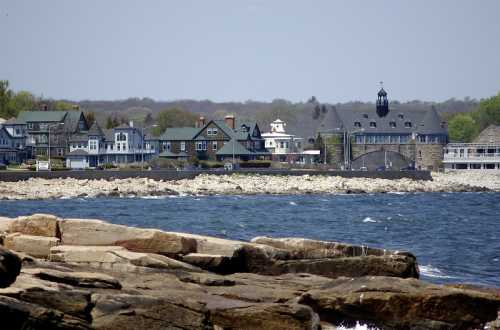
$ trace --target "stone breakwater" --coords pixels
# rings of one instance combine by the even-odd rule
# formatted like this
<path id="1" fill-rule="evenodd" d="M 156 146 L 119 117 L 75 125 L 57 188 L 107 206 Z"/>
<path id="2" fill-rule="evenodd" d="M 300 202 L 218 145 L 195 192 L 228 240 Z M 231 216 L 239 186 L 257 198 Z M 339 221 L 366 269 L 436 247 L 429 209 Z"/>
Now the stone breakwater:
<path id="1" fill-rule="evenodd" d="M 158 181 L 142 178 L 106 180 L 81 180 L 68 178 L 62 179 L 48 179 L 32 178 L 26 181 L 10 182 L 0 182 L 0 199 L 39 199 L 112 196 L 123 197 L 133 196 L 170 195 L 201 195 L 224 194 L 291 194 L 352 193 L 415 192 L 462 192 L 491 190 L 500 192 L 500 172 L 487 173 L 470 171 L 444 174 L 433 173 L 433 181 L 422 180 L 400 179 L 395 180 L 362 178 L 345 178 L 334 176 L 317 176 L 313 175 L 291 176 L 258 175 L 238 174 L 217 176 L 204 174 L 192 179 L 165 181 Z"/>
<path id="2" fill-rule="evenodd" d="M 0 316 L 3 327 L 11 329 L 214 329 L 274 329 L 279 330 L 310 329 L 334 329 L 338 326 L 352 326 L 359 322 L 386 329 L 467 329 L 498 326 L 497 314 L 500 307 L 500 289 L 460 285 L 435 285 L 418 280 L 418 264 L 415 256 L 409 252 L 385 250 L 336 242 L 318 241 L 299 238 L 285 238 L 257 237 L 248 242 L 151 229 L 133 228 L 90 219 L 62 219 L 52 215 L 37 214 L 15 218 L 0 218 L 0 235 L 3 246 L 0 250 Z"/>

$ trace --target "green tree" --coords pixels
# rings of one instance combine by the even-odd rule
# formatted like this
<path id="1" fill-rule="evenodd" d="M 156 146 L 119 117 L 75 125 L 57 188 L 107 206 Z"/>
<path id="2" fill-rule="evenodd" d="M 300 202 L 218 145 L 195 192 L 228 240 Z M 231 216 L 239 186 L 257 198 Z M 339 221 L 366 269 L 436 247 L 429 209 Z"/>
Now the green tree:
<path id="1" fill-rule="evenodd" d="M 55 101 L 53 105 L 53 109 L 56 111 L 63 111 L 74 110 L 75 108 L 76 107 L 72 104 L 64 101 L 58 100 L 59 101 Z"/>
<path id="2" fill-rule="evenodd" d="M 16 115 L 15 111 L 12 107 L 11 100 L 13 96 L 13 92 L 9 88 L 9 82 L 6 80 L 0 80 L 0 117 L 5 118 L 3 119 L 8 119 Z"/>
<path id="3" fill-rule="evenodd" d="M 196 114 L 183 110 L 179 108 L 169 108 L 171 109 L 166 109 L 160 112 L 157 116 L 156 121 L 160 131 L 163 132 L 166 128 L 171 127 L 193 127 L 198 117 Z"/>
<path id="4" fill-rule="evenodd" d="M 10 101 L 11 108 L 13 111 L 16 117 L 18 113 L 22 111 L 28 111 L 32 110 L 36 108 L 37 102 L 36 98 L 29 92 L 25 91 L 22 91 L 15 93 L 12 97 Z"/>
<path id="5" fill-rule="evenodd" d="M 491 124 L 500 125 L 500 91 L 497 95 L 487 99 L 481 100 L 478 109 L 472 113 L 472 117 L 476 122 L 479 126 L 479 129 L 482 130 Z"/>
<path id="6" fill-rule="evenodd" d="M 471 142 L 475 136 L 477 136 L 479 130 L 479 126 L 472 117 L 468 114 L 458 114 L 451 119 L 448 124 L 449 137 L 452 142 Z"/>

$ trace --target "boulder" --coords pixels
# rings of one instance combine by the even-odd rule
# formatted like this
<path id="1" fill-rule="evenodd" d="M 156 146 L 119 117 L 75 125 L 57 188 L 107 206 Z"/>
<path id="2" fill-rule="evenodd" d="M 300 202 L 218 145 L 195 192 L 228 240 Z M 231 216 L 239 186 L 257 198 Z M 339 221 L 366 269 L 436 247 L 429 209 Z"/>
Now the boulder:
<path id="1" fill-rule="evenodd" d="M 100 294 L 94 294 L 92 297 L 92 302 L 95 307 L 92 311 L 93 327 L 95 329 L 120 330 L 135 329 L 207 329 L 207 321 L 206 310 L 203 304 L 197 303 L 187 304 L 177 300 L 169 300 L 162 298 L 145 295 L 119 294 L 118 295 Z"/>
<path id="2" fill-rule="evenodd" d="M 34 236 L 15 233 L 7 235 L 4 239 L 4 246 L 15 251 L 22 252 L 34 257 L 39 258 L 48 258 L 51 248 L 58 245 L 60 241 L 58 238 L 54 237 Z"/>
<path id="3" fill-rule="evenodd" d="M 234 258 L 236 258 L 240 267 L 239 271 L 268 275 L 277 275 L 289 273 L 306 273 L 324 276 L 334 278 L 341 276 L 349 276 L 354 277 L 368 275 L 395 276 L 404 278 L 409 277 L 413 277 L 418 278 L 418 267 L 414 258 L 406 255 L 366 256 L 335 258 L 311 259 L 293 259 L 293 254 L 288 251 L 271 247 L 263 248 L 263 245 L 253 244 L 255 245 L 245 245 L 236 252 Z"/>
<path id="4" fill-rule="evenodd" d="M 21 259 L 17 255 L 6 249 L 0 246 L 0 288 L 5 288 L 12 284 L 16 279 L 20 272 L 21 266 Z"/>
<path id="5" fill-rule="evenodd" d="M 60 311 L 35 304 L 18 300 L 10 297 L 0 296 L 0 315 L 2 315 L 2 328 L 9 329 L 71 329 L 78 330 L 91 329 L 90 325 L 82 319 L 66 314 Z"/>
<path id="6" fill-rule="evenodd" d="M 73 219 L 64 219 L 60 224 L 62 245 L 77 245 L 108 246 L 112 245 L 121 246 L 135 252 L 154 253 L 172 256 L 186 254 L 196 251 L 196 240 L 174 233 L 153 229 L 142 229 L 107 223 L 99 220 Z"/>
<path id="7" fill-rule="evenodd" d="M 288 330 L 301 329 L 305 330 L 320 329 L 319 317 L 310 307 L 293 303 L 291 304 L 261 304 L 245 307 L 224 309 L 211 311 L 210 315 L 210 319 L 215 329 L 240 329 L 244 330 L 259 329 Z"/>
<path id="8" fill-rule="evenodd" d="M 90 288 L 117 289 L 121 289 L 121 285 L 119 281 L 113 277 L 102 273 L 86 272 L 66 272 L 52 269 L 36 268 L 22 270 L 23 272 L 31 275 L 34 277 L 53 282 L 62 283 L 74 286 Z"/>
<path id="9" fill-rule="evenodd" d="M 58 223 L 60 219 L 54 215 L 44 214 L 34 214 L 29 216 L 21 216 L 17 218 L 12 222 L 8 231 L 11 233 L 19 233 L 27 235 L 36 236 L 59 237 L 59 232 Z"/>
<path id="10" fill-rule="evenodd" d="M 229 274 L 237 272 L 240 268 L 238 263 L 236 259 L 231 257 L 220 255 L 214 255 L 195 253 L 191 253 L 182 257 L 182 260 L 187 263 L 208 271 L 220 274 Z"/>
<path id="11" fill-rule="evenodd" d="M 404 279 L 389 277 L 370 276 L 355 278 L 341 278 L 334 280 L 318 289 L 310 290 L 299 298 L 297 302 L 311 306 L 319 314 L 321 319 L 336 324 L 353 325 L 357 320 L 380 328 L 401 329 L 413 328 L 417 329 L 462 329 L 481 328 L 484 323 L 496 319 L 500 301 L 495 295 L 470 290 L 451 288 L 427 283 L 414 279 Z"/>
<path id="12" fill-rule="evenodd" d="M 0 217 L 0 233 L 8 232 L 12 223 L 14 222 L 14 219 L 4 217 Z"/>
<path id="13" fill-rule="evenodd" d="M 179 233 L 182 237 L 195 240 L 197 248 L 195 252 L 200 254 L 228 256 L 229 257 L 233 256 L 236 251 L 243 246 L 248 244 L 247 242 L 232 240 L 225 239 L 214 237 L 192 234 L 183 233 Z"/>
<path id="14" fill-rule="evenodd" d="M 373 248 L 365 246 L 360 246 L 337 242 L 329 241 L 323 241 L 300 238 L 274 238 L 261 236 L 253 238 L 250 242 L 267 245 L 290 252 L 293 259 L 310 259 L 333 258 L 364 256 L 382 256 L 395 254 L 401 255 L 414 256 L 407 252 L 391 251 L 389 250 Z"/>
<path id="15" fill-rule="evenodd" d="M 185 269 L 195 271 L 199 271 L 200 269 L 189 264 L 160 255 L 148 253 L 131 252 L 124 248 L 119 246 L 74 246 L 62 245 L 50 249 L 50 261 L 87 265 L 92 267 L 120 271 L 137 271 L 143 268 L 168 269 Z"/>

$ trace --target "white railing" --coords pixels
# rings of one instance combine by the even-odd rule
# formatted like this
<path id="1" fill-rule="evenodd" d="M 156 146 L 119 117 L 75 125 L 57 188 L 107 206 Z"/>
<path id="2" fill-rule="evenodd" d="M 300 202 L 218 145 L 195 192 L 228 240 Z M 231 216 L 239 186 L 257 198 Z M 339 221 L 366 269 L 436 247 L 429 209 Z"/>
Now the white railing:
<path id="1" fill-rule="evenodd" d="M 449 153 L 444 155 L 444 160 L 447 161 L 455 160 L 456 161 L 493 161 L 497 162 L 496 161 L 500 162 L 500 153 L 472 153 L 465 154 L 453 153 Z"/>

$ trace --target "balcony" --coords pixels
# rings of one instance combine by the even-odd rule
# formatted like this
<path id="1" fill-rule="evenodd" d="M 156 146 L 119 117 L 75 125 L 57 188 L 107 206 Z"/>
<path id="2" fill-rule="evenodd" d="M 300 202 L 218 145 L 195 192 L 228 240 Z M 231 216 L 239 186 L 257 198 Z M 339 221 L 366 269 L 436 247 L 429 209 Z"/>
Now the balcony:
<path id="1" fill-rule="evenodd" d="M 485 163 L 500 162 L 500 153 L 469 153 L 465 154 L 455 153 L 444 153 L 444 162 L 452 162 L 454 163 L 461 162 L 468 163 L 466 162 Z"/>

